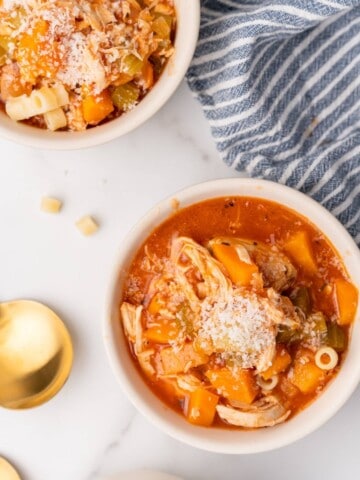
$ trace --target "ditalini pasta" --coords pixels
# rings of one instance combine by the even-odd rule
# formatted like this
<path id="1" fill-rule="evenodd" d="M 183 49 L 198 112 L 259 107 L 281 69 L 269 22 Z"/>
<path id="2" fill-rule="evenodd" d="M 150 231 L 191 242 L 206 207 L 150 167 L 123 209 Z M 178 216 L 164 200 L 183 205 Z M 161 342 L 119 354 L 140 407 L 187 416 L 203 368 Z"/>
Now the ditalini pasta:
<path id="1" fill-rule="evenodd" d="M 55 214 L 59 213 L 62 207 L 62 203 L 59 199 L 51 197 L 43 197 L 41 200 L 41 210 L 44 212 L 48 213 Z"/>
<path id="2" fill-rule="evenodd" d="M 29 96 L 24 95 L 10 98 L 6 103 L 6 113 L 14 120 L 22 120 L 53 111 L 69 103 L 69 95 L 63 86 L 60 85 L 55 87 L 43 87 L 39 89 L 33 90 Z"/>
<path id="3" fill-rule="evenodd" d="M 11 0 L 4 2 L 0 1 L 0 72 L 0 107 L 2 102 L 9 117 L 16 121 L 23 121 L 32 125 L 53 130 L 63 129 L 79 131 L 116 117 L 133 108 L 150 90 L 161 74 L 168 60 L 173 55 L 176 26 L 176 18 L 173 0 L 123 0 L 116 2 L 109 0 L 72 0 L 65 2 L 58 0 L 22 0 L 18 2 Z"/>
<path id="4" fill-rule="evenodd" d="M 87 215 L 78 220 L 76 223 L 76 226 L 81 233 L 86 236 L 88 236 L 92 235 L 98 231 L 99 227 L 97 223 L 91 216 Z"/>
<path id="5" fill-rule="evenodd" d="M 47 128 L 52 131 L 55 131 L 59 129 L 63 128 L 67 126 L 67 121 L 66 116 L 62 108 L 58 108 L 54 110 L 52 110 L 44 114 L 44 118 Z"/>
<path id="6" fill-rule="evenodd" d="M 257 198 L 233 197 L 213 199 L 179 210 L 155 230 L 144 242 L 125 275 L 121 301 L 119 306 L 123 330 L 129 345 L 129 353 L 149 387 L 167 404 L 195 425 L 240 428 L 256 428 L 269 427 L 285 421 L 302 410 L 318 396 L 339 371 L 345 356 L 358 301 L 358 291 L 349 278 L 340 257 L 320 231 L 303 217 L 281 205 Z"/>

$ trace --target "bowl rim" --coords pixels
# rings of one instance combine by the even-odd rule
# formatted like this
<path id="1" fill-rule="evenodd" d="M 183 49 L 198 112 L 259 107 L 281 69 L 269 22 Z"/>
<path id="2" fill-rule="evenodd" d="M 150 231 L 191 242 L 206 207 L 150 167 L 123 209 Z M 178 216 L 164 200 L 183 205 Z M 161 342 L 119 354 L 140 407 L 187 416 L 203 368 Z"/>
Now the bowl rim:
<path id="1" fill-rule="evenodd" d="M 303 193 L 289 187 L 271 181 L 246 178 L 224 178 L 200 183 L 184 188 L 160 201 L 144 215 L 123 238 L 124 248 L 118 251 L 107 293 L 103 322 L 103 340 L 110 365 L 123 391 L 134 406 L 153 424 L 172 437 L 186 444 L 208 451 L 226 454 L 245 454 L 265 452 L 283 447 L 301 439 L 319 428 L 333 416 L 350 397 L 360 382 L 360 349 L 350 348 L 353 341 L 355 326 L 359 323 L 360 305 L 357 310 L 349 350 L 340 371 L 318 398 L 288 422 L 268 429 L 261 429 L 245 433 L 255 436 L 258 431 L 278 431 L 282 428 L 286 435 L 277 435 L 275 439 L 268 435 L 254 441 L 250 436 L 248 444 L 219 440 L 213 435 L 208 435 L 219 429 L 205 429 L 207 433 L 206 438 L 201 438 L 200 432 L 205 428 L 191 425 L 177 413 L 170 414 L 174 424 L 166 417 L 165 412 L 170 409 L 160 401 L 141 377 L 144 387 L 144 395 L 148 390 L 158 404 L 150 405 L 134 386 L 134 382 L 126 371 L 126 367 L 119 359 L 119 344 L 114 333 L 113 316 L 115 299 L 119 292 L 119 279 L 123 265 L 130 264 L 137 250 L 150 233 L 173 213 L 171 203 L 175 197 L 180 203 L 181 208 L 209 199 L 224 196 L 250 196 L 267 199 L 282 204 L 300 214 L 317 226 L 316 218 L 325 220 L 328 226 L 326 233 L 318 226 L 338 252 L 339 241 L 344 243 L 353 263 L 360 267 L 360 252 L 354 240 L 339 221 L 327 210 L 317 202 Z M 347 388 L 337 390 L 332 402 L 324 403 L 329 396 L 328 391 L 334 392 L 333 386 L 340 377 Z M 310 211 L 312 215 L 306 215 L 290 204 L 293 202 Z M 351 358 L 352 368 L 342 372 L 349 363 L 350 351 L 355 360 Z M 241 193 L 241 188 L 253 190 L 254 194 Z M 344 257 L 342 258 L 348 272 L 350 265 Z M 360 324 L 357 329 L 358 342 L 360 347 Z M 309 411 L 316 411 L 317 415 L 309 418 Z M 360 286 L 360 272 L 355 285 Z M 295 424 L 297 428 L 283 428 Z M 354 268 L 350 279 L 354 280 Z M 235 432 L 231 430 L 220 430 L 224 432 Z M 176 417 L 180 418 L 182 423 L 176 421 Z"/>
<path id="2" fill-rule="evenodd" d="M 200 23 L 200 0 L 174 0 L 178 18 L 177 33 L 175 40 L 175 53 L 170 59 L 156 84 L 134 109 L 113 120 L 81 132 L 53 132 L 41 129 L 11 120 L 4 111 L 0 111 L 0 137 L 29 147 L 53 150 L 69 150 L 84 149 L 103 144 L 120 137 L 136 129 L 148 120 L 159 111 L 174 93 L 184 78 L 194 54 L 199 33 Z M 179 5 L 183 12 L 187 13 L 186 21 L 182 21 L 184 14 L 180 13 Z"/>

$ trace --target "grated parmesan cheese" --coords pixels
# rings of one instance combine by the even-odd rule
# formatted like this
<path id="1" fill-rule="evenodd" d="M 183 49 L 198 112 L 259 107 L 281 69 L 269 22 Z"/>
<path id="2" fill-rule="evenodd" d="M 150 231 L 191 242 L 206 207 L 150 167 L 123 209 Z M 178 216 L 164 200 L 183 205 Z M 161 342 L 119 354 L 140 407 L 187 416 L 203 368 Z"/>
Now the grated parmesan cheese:
<path id="1" fill-rule="evenodd" d="M 232 357 L 241 368 L 251 368 L 255 367 L 265 369 L 271 364 L 275 347 L 277 330 L 272 319 L 270 305 L 267 299 L 259 297 L 252 292 L 235 290 L 226 300 L 219 301 L 213 304 L 206 300 L 202 303 L 201 316 L 201 326 L 198 333 L 201 347 L 205 349 L 210 345 L 214 350 L 223 354 L 223 358 Z"/>
<path id="2" fill-rule="evenodd" d="M 30 0 L 3 0 L 2 3 L 1 7 L 5 9 L 6 10 L 10 10 L 14 8 L 15 7 L 21 6 L 22 7 L 26 7 L 32 4 L 32 1 Z"/>
<path id="3" fill-rule="evenodd" d="M 99 93 L 107 86 L 104 67 L 99 56 L 95 55 L 89 48 L 89 40 L 82 32 L 74 32 L 67 41 L 65 56 L 66 60 L 58 73 L 58 79 L 73 90 L 80 84 L 94 85 L 94 92 Z"/>

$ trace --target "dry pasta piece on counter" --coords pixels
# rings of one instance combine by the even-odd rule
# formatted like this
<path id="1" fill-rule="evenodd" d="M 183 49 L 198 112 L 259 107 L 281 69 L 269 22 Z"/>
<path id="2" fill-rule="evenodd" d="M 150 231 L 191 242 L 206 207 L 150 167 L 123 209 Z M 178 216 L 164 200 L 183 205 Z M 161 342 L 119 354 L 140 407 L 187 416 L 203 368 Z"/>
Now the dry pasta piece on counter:
<path id="1" fill-rule="evenodd" d="M 50 213 L 54 214 L 59 213 L 62 207 L 62 203 L 59 199 L 52 197 L 43 197 L 41 201 L 41 209 L 43 212 Z"/>
<path id="2" fill-rule="evenodd" d="M 79 230 L 83 235 L 88 236 L 95 234 L 98 231 L 99 227 L 97 223 L 91 216 L 88 215 L 83 217 L 76 222 L 76 225 Z"/>

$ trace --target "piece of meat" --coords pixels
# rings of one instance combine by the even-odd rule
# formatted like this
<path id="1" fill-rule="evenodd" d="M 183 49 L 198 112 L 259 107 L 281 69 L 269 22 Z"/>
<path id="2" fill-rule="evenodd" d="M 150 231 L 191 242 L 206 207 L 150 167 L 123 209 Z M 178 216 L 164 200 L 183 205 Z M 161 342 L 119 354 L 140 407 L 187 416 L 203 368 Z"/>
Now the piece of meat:
<path id="1" fill-rule="evenodd" d="M 282 325 L 294 330 L 298 329 L 301 324 L 301 319 L 298 314 L 296 308 L 288 297 L 281 295 L 272 288 L 267 289 L 267 296 L 270 301 L 271 307 L 272 312 L 271 313 L 273 320 L 277 325 Z"/>

